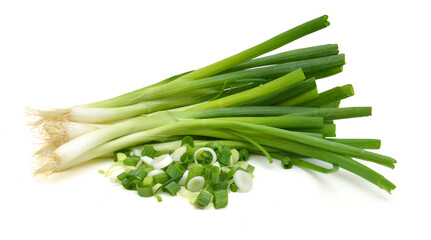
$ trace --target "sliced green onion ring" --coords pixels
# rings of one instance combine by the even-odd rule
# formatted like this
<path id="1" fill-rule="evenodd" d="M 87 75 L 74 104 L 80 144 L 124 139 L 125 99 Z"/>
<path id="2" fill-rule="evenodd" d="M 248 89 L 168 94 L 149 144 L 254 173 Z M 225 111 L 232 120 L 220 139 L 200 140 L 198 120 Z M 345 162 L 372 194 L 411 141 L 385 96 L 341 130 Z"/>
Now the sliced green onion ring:
<path id="1" fill-rule="evenodd" d="M 237 170 L 239 171 L 236 171 L 233 177 L 233 179 L 235 183 L 241 191 L 246 192 L 247 192 L 251 190 L 253 186 L 253 180 L 251 176 L 246 172 L 242 170 Z"/>
<path id="2" fill-rule="evenodd" d="M 185 186 L 189 171 L 190 170 L 186 170 L 183 175 L 178 184 L 181 186 Z"/>
<path id="3" fill-rule="evenodd" d="M 152 171 L 148 173 L 147 177 L 153 177 L 155 175 L 159 174 L 164 173 L 164 171 L 160 169 L 154 169 L 156 170 L 152 170 Z"/>
<path id="4" fill-rule="evenodd" d="M 197 157 L 200 156 L 198 155 L 205 151 L 210 152 L 212 156 L 212 160 L 210 164 L 214 164 L 217 160 L 217 156 L 214 150 L 208 147 L 204 147 L 197 149 L 194 155 L 194 162 L 197 163 L 198 163 Z"/>
<path id="5" fill-rule="evenodd" d="M 154 159 L 151 159 L 153 158 L 146 156 L 142 156 L 144 157 L 140 157 L 140 160 L 150 166 L 152 166 Z M 139 163 L 140 162 L 138 162 L 137 167 Z"/>
<path id="6" fill-rule="evenodd" d="M 161 169 L 167 167 L 171 162 L 172 164 L 173 160 L 172 158 L 169 154 L 165 154 L 155 158 L 152 164 L 153 168 L 156 169 Z"/>
<path id="7" fill-rule="evenodd" d="M 133 149 L 132 153 L 134 153 L 132 154 L 140 157 L 141 155 L 142 157 L 141 152 L 141 151 L 137 149 Z"/>
<path id="8" fill-rule="evenodd" d="M 186 146 L 182 146 L 178 148 L 171 154 L 171 157 L 174 159 L 172 160 L 177 162 L 181 160 L 181 157 L 185 152 L 186 154 L 187 148 Z"/>
<path id="9" fill-rule="evenodd" d="M 204 186 L 205 185 L 205 181 L 204 177 L 200 176 L 196 176 L 189 180 L 187 184 L 187 189 L 192 192 L 197 192 L 201 190 Z"/>
<path id="10" fill-rule="evenodd" d="M 231 152 L 230 161 L 230 165 L 233 165 L 238 162 L 239 158 L 239 152 L 235 149 L 231 149 L 230 152 Z"/>

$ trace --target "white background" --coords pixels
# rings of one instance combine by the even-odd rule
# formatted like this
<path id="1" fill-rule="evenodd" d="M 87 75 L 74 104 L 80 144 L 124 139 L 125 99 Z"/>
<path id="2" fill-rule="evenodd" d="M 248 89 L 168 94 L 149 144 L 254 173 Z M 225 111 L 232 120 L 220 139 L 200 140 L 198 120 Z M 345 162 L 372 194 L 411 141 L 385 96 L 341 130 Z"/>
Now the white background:
<path id="1" fill-rule="evenodd" d="M 1 112 L 0 125 L 1 166 L 0 239 L 70 239 L 95 237 L 106 239 L 190 238 L 211 239 L 262 237 L 301 239 L 348 239 L 408 237 L 415 239 L 429 238 L 430 167 L 429 114 L 430 61 L 429 10 L 425 1 L 139 1 L 17 1 L 0 2 L 0 50 Z M 337 122 L 338 137 L 381 138 L 383 143 L 379 153 L 390 155 L 399 161 L 394 170 L 367 163 L 397 185 L 392 195 L 343 170 L 330 176 L 299 169 L 283 170 L 276 161 L 272 166 L 261 157 L 250 160 L 256 167 L 254 188 L 250 193 L 230 193 L 229 206 L 221 210 L 196 210 L 185 200 L 169 197 L 159 204 L 153 198 L 144 199 L 131 192 L 113 186 L 96 171 L 109 167 L 108 162 L 94 162 L 51 176 L 40 182 L 31 176 L 32 153 L 37 147 L 37 140 L 26 125 L 25 106 L 41 109 L 71 106 L 109 98 L 141 87 L 181 72 L 198 68 L 250 47 L 290 28 L 324 14 L 329 14 L 330 27 L 285 46 L 275 52 L 320 44 L 337 43 L 348 61 L 342 74 L 318 81 L 320 91 L 350 83 L 355 87 L 355 96 L 342 102 L 342 106 L 373 106 L 373 117 Z"/>

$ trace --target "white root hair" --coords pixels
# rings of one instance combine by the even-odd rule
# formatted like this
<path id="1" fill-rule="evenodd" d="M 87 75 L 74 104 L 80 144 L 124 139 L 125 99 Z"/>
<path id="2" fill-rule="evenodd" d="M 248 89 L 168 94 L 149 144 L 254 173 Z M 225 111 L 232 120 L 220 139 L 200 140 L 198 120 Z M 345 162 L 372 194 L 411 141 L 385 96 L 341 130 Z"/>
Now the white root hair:
<path id="1" fill-rule="evenodd" d="M 61 122 L 68 121 L 70 117 L 71 108 L 63 109 L 41 110 L 40 110 L 28 108 L 26 110 L 26 116 L 36 118 L 36 120 L 32 122 L 29 122 L 29 126 L 36 128 L 43 127 L 46 123 L 51 122 Z"/>
<path id="2" fill-rule="evenodd" d="M 34 153 L 36 169 L 33 173 L 36 176 L 47 176 L 54 172 L 58 165 L 59 164 L 57 159 L 54 155 L 54 151 L 60 146 L 69 140 L 67 133 L 67 126 L 69 123 L 70 109 L 37 110 L 35 109 L 27 108 L 26 116 L 36 118 L 36 120 L 28 123 L 29 126 L 37 130 L 36 136 L 42 141 L 42 146 Z"/>

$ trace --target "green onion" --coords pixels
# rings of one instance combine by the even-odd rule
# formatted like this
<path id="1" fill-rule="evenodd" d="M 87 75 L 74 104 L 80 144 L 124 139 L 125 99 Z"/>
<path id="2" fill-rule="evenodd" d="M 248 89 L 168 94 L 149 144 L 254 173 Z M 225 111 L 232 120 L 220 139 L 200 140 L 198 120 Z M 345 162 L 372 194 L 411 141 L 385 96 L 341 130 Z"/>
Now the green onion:
<path id="1" fill-rule="evenodd" d="M 255 167 L 253 165 L 249 164 L 248 165 L 246 171 L 249 173 L 253 174 L 253 173 L 255 169 Z"/>
<path id="2" fill-rule="evenodd" d="M 287 62 L 303 60 L 328 56 L 335 55 L 339 53 L 337 44 L 326 44 L 328 45 L 323 45 L 293 50 L 280 53 L 269 56 L 257 58 L 235 66 L 229 69 L 228 72 L 232 72 L 246 69 L 251 68 L 275 64 L 279 64 Z"/>
<path id="3" fill-rule="evenodd" d="M 278 48 L 299 38 L 326 27 L 329 26 L 329 22 L 327 20 L 328 17 L 326 15 L 300 25 L 296 27 L 278 35 L 262 43 L 244 51 L 225 59 L 205 67 L 182 76 L 178 79 L 197 79 L 213 75 L 228 69 L 232 67 Z"/>
<path id="4" fill-rule="evenodd" d="M 224 107 L 234 106 L 244 102 L 263 97 L 274 92 L 274 89 L 279 89 L 287 87 L 292 85 L 305 79 L 304 74 L 300 68 L 275 80 L 255 88 L 247 90 L 246 91 L 219 99 L 199 105 L 188 110 L 191 111 Z"/>
<path id="5" fill-rule="evenodd" d="M 153 176 L 153 178 L 156 184 L 157 183 L 162 183 L 162 184 L 168 181 L 169 178 L 167 174 L 165 172 L 163 173 L 157 174 Z"/>
<path id="6" fill-rule="evenodd" d="M 185 171 L 184 167 L 177 163 L 172 162 L 167 168 L 166 170 L 166 174 L 171 178 L 175 178 L 176 177 L 181 176 L 183 175 Z"/>
<path id="7" fill-rule="evenodd" d="M 124 159 L 124 165 L 131 166 L 136 166 L 140 159 L 138 156 L 129 156 L 131 157 L 126 157 L 128 158 Z"/>
<path id="8" fill-rule="evenodd" d="M 326 15 L 298 26 L 237 54 L 196 70 L 173 76 L 155 84 L 109 99 L 89 104 L 48 111 L 31 110 L 31 114 L 39 117 L 32 125 L 38 128 L 46 144 L 35 154 L 40 159 L 40 167 L 34 174 L 48 174 L 66 169 L 94 158 L 108 158 L 114 161 L 105 175 L 129 190 L 136 190 L 140 197 L 154 196 L 161 201 L 158 191 L 165 191 L 174 197 L 184 185 L 189 195 L 189 201 L 198 208 L 206 208 L 212 200 L 216 210 L 228 206 L 228 192 L 246 192 L 252 190 L 255 167 L 247 162 L 251 153 L 265 156 L 271 164 L 274 158 L 280 160 L 283 168 L 287 169 L 296 166 L 326 174 L 336 172 L 341 168 L 359 176 L 390 193 L 395 187 L 394 183 L 358 161 L 363 160 L 394 168 L 396 159 L 364 149 L 380 149 L 381 142 L 377 139 L 336 139 L 336 126 L 333 120 L 371 116 L 371 107 L 340 107 L 341 100 L 354 95 L 353 86 L 349 84 L 320 92 L 316 81 L 342 72 L 346 56 L 339 53 L 337 43 L 305 48 L 259 57 L 301 37 L 329 26 Z M 115 177 L 109 177 L 119 170 L 123 172 Z"/>
<path id="9" fill-rule="evenodd" d="M 321 134 L 325 137 L 335 137 L 336 135 L 336 125 L 334 124 L 323 124 L 323 126 L 322 128 L 308 129 L 299 129 L 297 130 L 303 133 L 307 133 L 305 132 L 312 133 L 317 133 Z"/>
<path id="10" fill-rule="evenodd" d="M 121 183 L 124 188 L 130 190 L 136 190 L 136 184 L 140 183 L 142 181 L 136 178 L 132 177 L 129 177 L 129 176 L 124 179 L 123 179 Z"/>
<path id="11" fill-rule="evenodd" d="M 207 191 L 201 190 L 194 203 L 194 205 L 198 208 L 202 209 L 208 206 L 212 199 L 212 194 Z"/>
<path id="12" fill-rule="evenodd" d="M 307 102 L 319 96 L 317 95 L 319 94 L 317 88 L 315 88 L 311 90 L 293 98 L 279 103 L 275 106 L 296 106 L 305 102 Z"/>
<path id="13" fill-rule="evenodd" d="M 213 192 L 214 200 L 214 208 L 217 209 L 223 208 L 227 206 L 228 204 L 228 195 L 227 190 L 218 190 Z"/>
<path id="14" fill-rule="evenodd" d="M 371 116 L 371 112 L 372 108 L 370 107 L 349 107 L 347 108 L 324 108 L 307 111 L 296 113 L 292 113 L 291 116 L 317 116 L 322 117 L 326 120 L 334 120 L 339 119 L 354 118 L 358 117 Z"/>
<path id="15" fill-rule="evenodd" d="M 137 192 L 139 196 L 143 197 L 147 197 L 147 198 L 152 196 L 154 195 L 153 190 L 151 187 L 139 187 L 138 185 L 137 190 Z"/>
<path id="16" fill-rule="evenodd" d="M 177 194 L 176 193 L 182 188 L 174 181 L 171 182 L 164 187 L 169 194 L 173 196 Z"/>
<path id="17" fill-rule="evenodd" d="M 185 136 L 182 140 L 181 142 L 181 146 L 183 146 L 187 144 L 188 145 L 193 148 L 194 146 L 194 141 L 192 137 L 190 136 Z"/>
<path id="18" fill-rule="evenodd" d="M 325 174 L 337 172 L 339 169 L 339 167 L 337 163 L 332 164 L 332 168 L 329 169 L 312 163 L 307 161 L 302 160 L 297 158 L 291 158 L 294 159 L 294 165 L 310 169 L 318 172 L 325 173 Z"/>
<path id="19" fill-rule="evenodd" d="M 187 181 L 187 185 L 186 185 L 188 190 L 192 192 L 196 192 L 201 190 L 204 186 L 205 184 L 205 180 L 203 176 L 196 176 Z M 189 174 L 190 176 L 190 171 Z"/>
<path id="20" fill-rule="evenodd" d="M 237 192 L 239 189 L 237 185 L 233 182 L 233 183 L 229 185 L 230 190 L 233 192 Z"/>
<path id="21" fill-rule="evenodd" d="M 144 178 L 142 182 L 143 183 L 143 187 L 153 187 L 154 185 L 154 178 L 152 177 L 148 177 L 148 176 Z"/>
<path id="22" fill-rule="evenodd" d="M 187 183 L 193 178 L 197 176 L 202 176 L 204 172 L 204 168 L 202 164 L 193 164 L 188 170 L 188 176 L 186 182 Z"/>
<path id="23" fill-rule="evenodd" d="M 217 161 L 223 166 L 227 166 L 230 165 L 230 161 L 231 155 L 232 154 L 230 150 L 230 148 L 224 147 L 223 147 L 220 152 L 220 156 Z"/>
<path id="24" fill-rule="evenodd" d="M 141 153 L 142 156 L 146 156 L 152 158 L 153 158 L 157 155 L 157 151 L 151 146 L 147 145 L 145 145 Z"/>
<path id="25" fill-rule="evenodd" d="M 326 139 L 332 141 L 337 142 L 343 144 L 349 145 L 355 147 L 365 149 L 380 149 L 381 144 L 381 140 L 377 139 L 340 139 L 332 138 L 328 138 Z"/>
<path id="26" fill-rule="evenodd" d="M 173 162 L 173 158 L 168 154 L 165 154 L 158 157 L 156 157 L 152 163 L 152 165 L 154 169 L 162 169 L 168 166 Z"/>
<path id="27" fill-rule="evenodd" d="M 204 148 L 200 148 L 195 151 L 194 158 L 195 163 L 212 164 L 216 162 L 217 160 L 217 156 L 214 150 L 210 148 L 206 147 L 202 147 Z"/>
<path id="28" fill-rule="evenodd" d="M 215 165 L 212 169 L 211 176 L 211 180 L 214 184 L 215 183 L 219 182 L 220 178 L 219 180 L 220 172 L 220 168 L 216 166 Z"/>
<path id="29" fill-rule="evenodd" d="M 117 174 L 117 179 L 121 181 L 125 179 L 128 175 L 128 173 L 124 172 L 122 173 L 118 175 Z"/>
<path id="30" fill-rule="evenodd" d="M 143 180 L 148 174 L 148 172 L 144 169 L 137 169 L 130 171 L 128 174 L 128 176 L 135 176 L 140 179 Z"/>
<path id="31" fill-rule="evenodd" d="M 235 183 L 241 191 L 247 192 L 251 190 L 253 186 L 253 181 L 251 176 L 246 172 L 242 170 L 237 170 L 233 176 L 233 179 Z"/>
<path id="32" fill-rule="evenodd" d="M 293 99 L 315 89 L 316 89 L 316 85 L 315 78 L 311 78 L 306 80 L 299 82 L 289 87 L 284 88 L 278 91 L 260 98 L 249 101 L 247 103 L 248 106 L 254 105 L 258 106 L 259 105 L 265 106 L 274 105 Z"/>
<path id="33" fill-rule="evenodd" d="M 354 95 L 354 93 L 353 86 L 350 84 L 339 87 L 336 87 L 324 92 L 320 93 L 318 97 L 308 102 L 301 104 L 301 106 L 312 107 L 318 107 L 333 103 L 346 98 Z"/>
<path id="34" fill-rule="evenodd" d="M 271 153 L 271 155 L 272 157 L 280 160 L 281 164 L 284 169 L 291 169 L 293 167 L 294 163 L 293 164 L 294 160 L 290 156 L 277 153 Z"/>
<path id="35" fill-rule="evenodd" d="M 250 155 L 247 149 L 242 149 L 239 151 L 240 157 L 240 161 L 246 161 L 248 160 Z"/>

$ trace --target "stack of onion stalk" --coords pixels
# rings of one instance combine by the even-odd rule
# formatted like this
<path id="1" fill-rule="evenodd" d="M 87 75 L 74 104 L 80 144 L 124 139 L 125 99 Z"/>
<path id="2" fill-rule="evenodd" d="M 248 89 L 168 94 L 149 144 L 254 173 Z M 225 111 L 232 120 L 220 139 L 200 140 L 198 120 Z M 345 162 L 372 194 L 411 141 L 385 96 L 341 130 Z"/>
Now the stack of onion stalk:
<path id="1" fill-rule="evenodd" d="M 396 161 L 392 158 L 364 149 L 379 149 L 380 139 L 335 139 L 335 127 L 334 120 L 367 116 L 371 116 L 371 107 L 355 107 L 339 108 L 340 101 L 353 95 L 352 85 L 338 86 L 321 93 L 316 87 L 316 81 L 342 72 L 345 61 L 344 53 L 340 55 L 337 44 L 329 44 L 293 50 L 263 57 L 260 56 L 302 37 L 329 26 L 326 16 L 322 16 L 293 28 L 249 49 L 202 68 L 177 75 L 154 84 L 110 99 L 83 105 L 45 111 L 37 110 L 29 110 L 29 114 L 39 118 L 31 124 L 40 130 L 41 136 L 45 143 L 35 154 L 38 164 L 35 174 L 45 176 L 57 171 L 62 171 L 84 162 L 97 158 L 111 156 L 121 150 L 147 144 L 162 143 L 174 150 L 179 146 L 184 136 L 191 136 L 201 142 L 220 141 L 233 148 L 244 148 L 252 153 L 266 156 L 272 164 L 274 158 L 281 161 L 284 166 L 291 165 L 307 168 L 325 173 L 332 173 L 341 168 L 359 176 L 388 192 L 395 189 L 395 185 L 378 173 L 358 161 L 365 160 L 393 168 Z M 310 158 L 331 164 L 332 168 L 326 168 L 309 161 Z"/>

